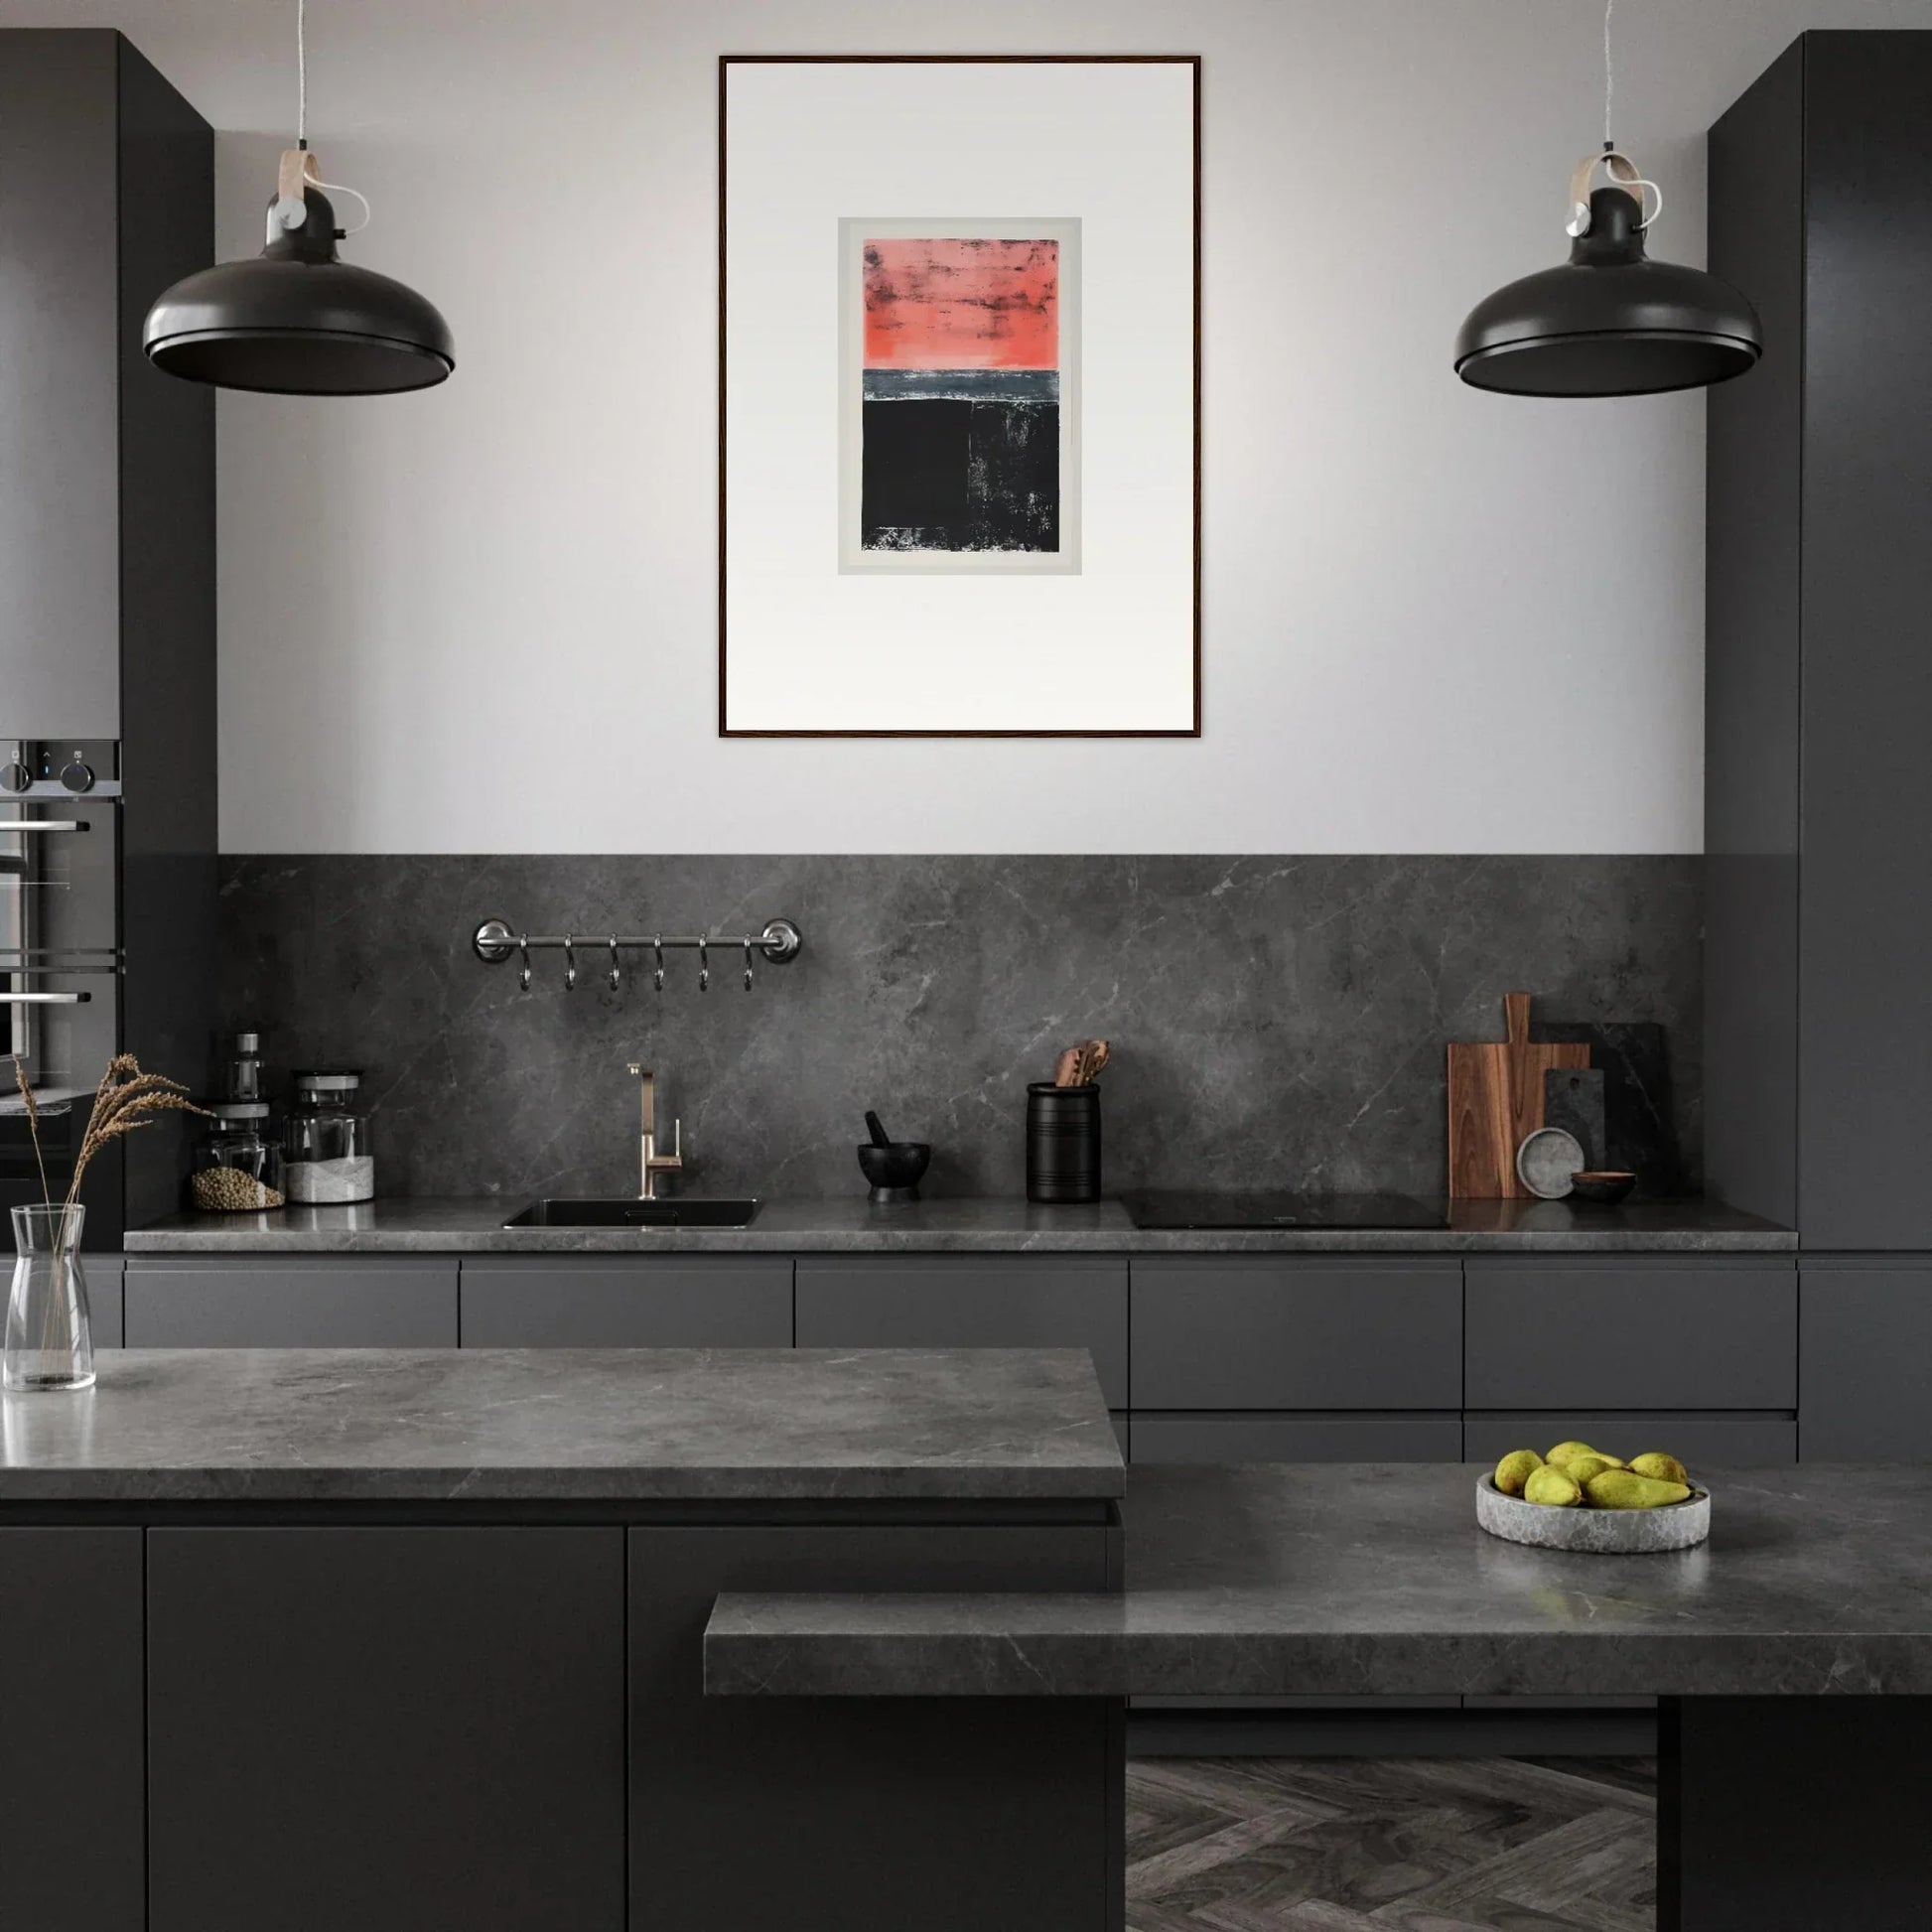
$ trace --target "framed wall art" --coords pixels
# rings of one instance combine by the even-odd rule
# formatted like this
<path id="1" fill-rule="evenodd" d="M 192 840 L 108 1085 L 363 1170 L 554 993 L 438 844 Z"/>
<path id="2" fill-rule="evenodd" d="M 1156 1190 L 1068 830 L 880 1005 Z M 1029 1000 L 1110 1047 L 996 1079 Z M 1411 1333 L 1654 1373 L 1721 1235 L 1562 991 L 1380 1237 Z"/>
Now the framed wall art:
<path id="1" fill-rule="evenodd" d="M 1194 57 L 723 57 L 720 68 L 720 731 L 725 736 L 1197 736 L 1200 728 L 1199 546 L 1199 65 Z"/>

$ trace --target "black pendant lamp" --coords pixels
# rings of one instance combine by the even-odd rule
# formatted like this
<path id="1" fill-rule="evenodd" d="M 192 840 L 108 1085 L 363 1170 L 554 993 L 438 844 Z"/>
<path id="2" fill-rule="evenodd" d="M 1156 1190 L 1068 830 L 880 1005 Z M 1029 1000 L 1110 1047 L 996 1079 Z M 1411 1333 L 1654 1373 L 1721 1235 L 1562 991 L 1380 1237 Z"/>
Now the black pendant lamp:
<path id="1" fill-rule="evenodd" d="M 1509 284 L 1480 302 L 1461 326 L 1455 345 L 1455 371 L 1467 384 L 1492 391 L 1536 396 L 1600 397 L 1655 393 L 1716 384 L 1751 369 L 1762 351 L 1760 324 L 1751 303 L 1729 284 L 1708 272 L 1649 259 L 1644 234 L 1661 210 L 1662 194 L 1608 138 L 1611 80 L 1609 30 L 1613 0 L 1607 0 L 1604 22 L 1606 135 L 1603 152 L 1579 162 L 1571 183 L 1570 261 Z M 1600 165 L 1609 180 L 1592 191 L 1589 182 Z M 1646 217 L 1646 190 L 1655 199 Z"/>
<path id="2" fill-rule="evenodd" d="M 297 0 L 299 89 L 298 146 L 282 155 L 277 196 L 269 207 L 266 244 L 257 258 L 222 263 L 184 278 L 159 296 L 146 318 L 143 348 L 156 367 L 183 378 L 234 389 L 310 395 L 377 394 L 429 387 L 444 380 L 454 368 L 453 341 L 447 323 L 432 304 L 400 281 L 340 260 L 335 212 L 306 142 L 305 0 Z"/>

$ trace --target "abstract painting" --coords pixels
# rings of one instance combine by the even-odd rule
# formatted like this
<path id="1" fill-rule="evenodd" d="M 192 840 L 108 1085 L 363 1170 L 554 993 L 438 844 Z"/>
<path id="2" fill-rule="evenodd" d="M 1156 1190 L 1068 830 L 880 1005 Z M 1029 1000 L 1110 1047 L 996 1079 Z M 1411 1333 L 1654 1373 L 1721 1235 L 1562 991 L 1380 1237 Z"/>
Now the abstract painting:
<path id="1" fill-rule="evenodd" d="M 732 55 L 719 60 L 719 729 L 722 737 L 1198 737 L 1201 731 L 1200 67 L 1195 56 Z"/>
<path id="2" fill-rule="evenodd" d="M 864 319 L 861 545 L 872 552 L 1057 552 L 1059 548 L 1059 318 L 1060 246 L 1056 237 L 935 236 L 863 238 L 861 251 Z"/>

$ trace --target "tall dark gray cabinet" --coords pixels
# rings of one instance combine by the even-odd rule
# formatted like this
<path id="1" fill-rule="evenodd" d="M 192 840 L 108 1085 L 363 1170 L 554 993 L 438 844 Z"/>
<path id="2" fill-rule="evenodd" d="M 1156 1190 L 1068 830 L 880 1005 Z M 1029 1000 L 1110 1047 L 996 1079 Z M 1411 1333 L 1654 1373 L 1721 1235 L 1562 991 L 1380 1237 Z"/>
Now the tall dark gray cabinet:
<path id="1" fill-rule="evenodd" d="M 89 1086 L 116 1049 L 193 1083 L 203 1079 L 214 1020 L 216 870 L 214 408 L 212 391 L 154 371 L 141 349 L 142 319 L 156 294 L 213 257 L 213 152 L 209 125 L 120 33 L 103 29 L 0 30 L 0 1056 L 19 1052 L 44 1086 Z M 117 1249 L 123 1225 L 179 1206 L 183 1122 L 173 1119 L 110 1149 L 89 1173 L 87 1245 Z M 39 1180 L 17 1111 L 0 1117 L 0 1203 L 39 1197 Z M 48 1122 L 56 1186 L 73 1115 Z"/>
<path id="2" fill-rule="evenodd" d="M 1924 1414 L 1932 1387 L 1932 32 L 1820 32 L 1803 34 L 1711 130 L 1710 266 L 1749 293 L 1763 316 L 1765 352 L 1758 370 L 1710 394 L 1708 516 L 1706 1142 L 1707 1184 L 1724 1199 L 1801 1231 L 1801 1458 L 1932 1455 Z"/>

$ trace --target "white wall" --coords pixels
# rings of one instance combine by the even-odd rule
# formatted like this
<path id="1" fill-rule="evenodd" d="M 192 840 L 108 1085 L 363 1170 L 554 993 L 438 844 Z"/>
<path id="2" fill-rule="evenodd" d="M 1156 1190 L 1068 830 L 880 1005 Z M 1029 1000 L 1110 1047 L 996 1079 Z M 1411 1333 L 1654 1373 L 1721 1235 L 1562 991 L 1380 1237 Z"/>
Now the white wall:
<path id="1" fill-rule="evenodd" d="M 1566 172 L 1601 136 L 1596 0 L 313 0 L 310 128 L 327 174 L 372 196 L 376 221 L 351 258 L 406 277 L 445 309 L 459 344 L 457 375 L 427 396 L 345 403 L 224 395 L 220 405 L 222 841 L 233 852 L 787 851 L 1672 852 L 1701 844 L 1702 401 L 1694 396 L 1570 405 L 1480 396 L 1454 381 L 1448 355 L 1460 315 L 1494 284 L 1559 260 Z M 722 51 L 1197 51 L 1205 57 L 1205 737 L 1197 742 L 723 742 L 715 736 L 715 56 Z M 1703 259 L 1702 130 L 1803 26 L 1932 25 L 1930 0 L 1623 0 L 1616 132 L 1668 192 L 1658 253 Z M 292 0 L 0 0 L 0 24 L 120 25 L 219 128 L 222 252 L 251 252 L 293 112 Z"/>

